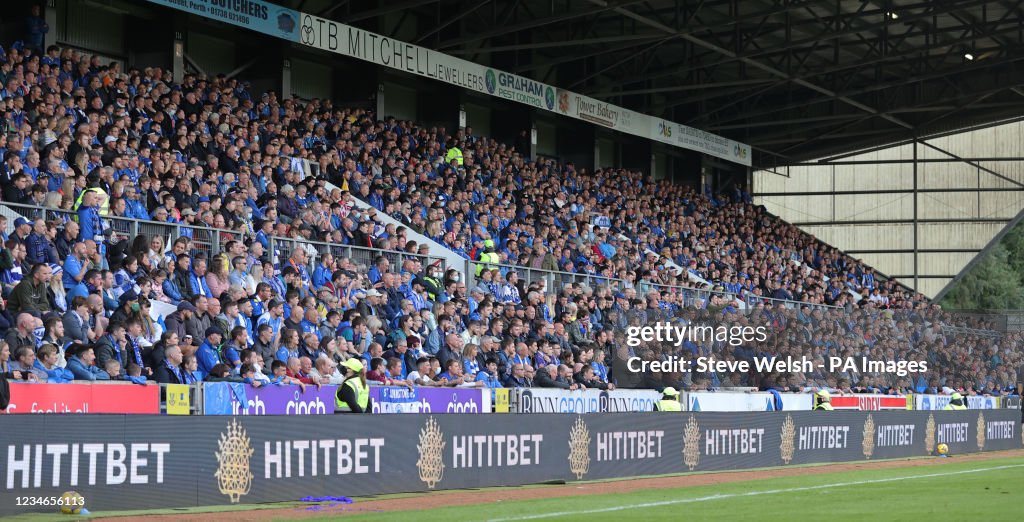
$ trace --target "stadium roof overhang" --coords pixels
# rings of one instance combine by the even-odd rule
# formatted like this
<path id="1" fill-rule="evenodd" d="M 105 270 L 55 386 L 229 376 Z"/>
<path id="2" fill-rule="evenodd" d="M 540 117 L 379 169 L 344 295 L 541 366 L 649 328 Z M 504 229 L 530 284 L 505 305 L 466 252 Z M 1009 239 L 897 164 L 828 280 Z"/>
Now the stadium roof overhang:
<path id="1" fill-rule="evenodd" d="M 1024 7 L 1020 0 L 938 2 L 902 0 L 755 0 L 410 0 L 393 2 L 293 0 L 282 4 L 384 34 L 415 34 L 412 42 L 476 62 L 484 63 L 642 112 L 659 116 L 753 145 L 755 166 L 772 167 L 1018 116 L 1024 107 Z"/>

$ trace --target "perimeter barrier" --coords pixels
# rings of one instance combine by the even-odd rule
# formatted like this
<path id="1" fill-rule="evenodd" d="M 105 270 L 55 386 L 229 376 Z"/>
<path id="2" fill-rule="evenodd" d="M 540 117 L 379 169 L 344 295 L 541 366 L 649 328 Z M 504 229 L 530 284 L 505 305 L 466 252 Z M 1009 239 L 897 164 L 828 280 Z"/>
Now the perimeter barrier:
<path id="1" fill-rule="evenodd" d="M 258 387 L 237 382 L 208 382 L 192 385 L 150 383 L 143 385 L 115 382 L 52 384 L 10 382 L 11 402 L 4 414 L 54 413 L 67 414 L 260 415 L 326 415 L 336 413 L 335 398 L 338 387 L 333 385 L 299 387 L 270 385 Z M 372 414 L 432 414 L 449 413 L 472 414 L 499 413 L 626 413 L 651 412 L 662 395 L 651 389 L 571 390 L 552 388 L 478 388 L 371 386 Z M 754 391 L 683 391 L 680 401 L 684 411 L 713 412 L 810 411 L 813 407 L 813 393 L 775 393 Z M 885 410 L 943 410 L 949 403 L 950 395 L 917 394 L 899 395 L 865 394 L 833 394 L 831 401 L 836 410 L 880 411 Z M 968 410 L 1020 409 L 1020 397 L 966 396 Z"/>
<path id="2" fill-rule="evenodd" d="M 418 491 L 522 485 L 546 482 L 619 478 L 662 474 L 926 456 L 935 453 L 938 444 L 947 444 L 952 454 L 1022 448 L 1019 411 L 1003 409 L 984 411 L 773 412 L 568 415 L 490 415 L 485 423 L 475 415 L 368 415 L 350 423 L 331 416 L 309 415 L 298 425 L 280 416 L 191 416 L 174 418 L 154 415 L 25 415 L 4 417 L 2 421 L 0 515 L 57 510 L 56 506 L 18 504 L 21 497 L 58 497 L 68 489 L 82 493 L 91 512 L 295 501 L 308 496 L 359 496 Z"/>

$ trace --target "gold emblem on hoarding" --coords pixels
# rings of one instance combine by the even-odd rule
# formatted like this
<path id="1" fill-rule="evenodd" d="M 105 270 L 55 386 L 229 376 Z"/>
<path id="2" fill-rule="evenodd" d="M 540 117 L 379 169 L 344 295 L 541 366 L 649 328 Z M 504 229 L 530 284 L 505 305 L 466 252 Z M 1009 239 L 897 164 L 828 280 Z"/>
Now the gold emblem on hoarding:
<path id="1" fill-rule="evenodd" d="M 692 471 L 698 466 L 700 459 L 700 453 L 701 435 L 699 425 L 694 415 L 691 415 L 684 430 L 684 448 L 683 453 L 685 465 Z"/>
<path id="2" fill-rule="evenodd" d="M 218 468 L 214 475 L 218 481 L 219 491 L 229 497 L 232 503 L 238 503 L 241 497 L 248 494 L 251 488 L 253 475 L 250 469 L 250 459 L 254 452 L 250 439 L 241 424 L 235 419 L 229 424 L 226 432 L 221 434 L 215 456 L 218 462 Z"/>
<path id="3" fill-rule="evenodd" d="M 576 475 L 577 480 L 582 479 L 589 470 L 590 462 L 589 448 L 590 446 L 590 433 L 582 417 L 578 417 L 570 431 L 569 442 L 569 457 L 570 471 Z"/>
<path id="4" fill-rule="evenodd" d="M 795 448 L 794 444 L 796 429 L 791 415 L 787 415 L 787 416 L 781 427 L 781 437 L 780 452 L 781 458 L 784 464 L 789 464 L 794 456 Z"/>
<path id="5" fill-rule="evenodd" d="M 863 430 L 863 438 L 862 447 L 864 456 L 868 459 L 872 458 L 875 446 L 875 425 L 872 414 L 869 414 L 865 422 Z"/>
<path id="6" fill-rule="evenodd" d="M 931 454 L 935 448 L 935 441 L 936 427 L 933 414 L 930 414 L 926 423 L 925 440 L 925 448 L 927 453 Z"/>
<path id="7" fill-rule="evenodd" d="M 430 417 L 420 432 L 417 448 L 419 452 L 419 458 L 416 465 L 419 471 L 419 478 L 427 485 L 429 489 L 433 489 L 442 479 L 444 470 L 443 453 L 445 445 L 444 436 L 438 424 L 434 418 Z"/>
<path id="8" fill-rule="evenodd" d="M 986 422 L 983 413 L 979 412 L 977 423 L 977 432 L 976 430 L 977 446 L 979 451 L 983 450 L 986 442 Z"/>

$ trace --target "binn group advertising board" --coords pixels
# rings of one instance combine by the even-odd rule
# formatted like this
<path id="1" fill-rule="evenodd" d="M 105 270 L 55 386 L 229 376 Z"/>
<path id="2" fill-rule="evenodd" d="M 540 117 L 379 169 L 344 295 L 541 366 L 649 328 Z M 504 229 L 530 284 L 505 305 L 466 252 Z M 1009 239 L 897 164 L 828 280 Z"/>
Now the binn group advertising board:
<path id="1" fill-rule="evenodd" d="M 0 516 L 36 511 L 53 511 L 54 507 L 17 507 L 17 496 L 58 496 L 71 488 L 83 494 L 91 511 L 294 501 L 306 496 L 355 496 L 459 488 L 531 484 L 557 480 L 586 480 L 700 471 L 753 468 L 930 455 L 940 443 L 948 444 L 952 453 L 1018 449 L 1022 444 L 1018 410 L 987 410 L 983 411 L 883 411 L 607 414 L 598 416 L 559 414 L 478 417 L 473 415 L 363 415 L 354 423 L 331 416 L 304 417 L 301 428 L 279 416 L 191 417 L 143 416 L 47 415 L 6 417 L 0 449 Z M 74 438 L 68 439 L 68 426 L 73 427 Z"/>
<path id="2" fill-rule="evenodd" d="M 551 388 L 515 388 L 517 413 L 607 413 L 630 412 L 652 412 L 656 402 L 661 399 L 661 395 L 653 390 L 620 389 L 611 391 L 605 391 L 593 389 L 573 391 Z"/>

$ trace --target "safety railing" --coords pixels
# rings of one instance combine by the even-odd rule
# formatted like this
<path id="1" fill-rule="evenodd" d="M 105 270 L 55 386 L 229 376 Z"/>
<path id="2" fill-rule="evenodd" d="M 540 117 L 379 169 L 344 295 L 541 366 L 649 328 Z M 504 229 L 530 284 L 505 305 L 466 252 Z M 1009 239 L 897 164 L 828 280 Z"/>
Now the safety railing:
<path id="1" fill-rule="evenodd" d="M 575 283 L 595 288 L 599 286 L 612 286 L 625 281 L 618 279 L 596 274 L 562 272 L 534 268 L 527 266 L 506 264 L 486 263 L 466 260 L 464 269 L 471 284 L 469 289 L 480 283 L 482 279 L 478 274 L 483 268 L 498 269 L 503 277 L 507 277 L 509 273 L 514 272 L 527 284 L 538 282 L 544 285 L 545 291 L 550 292 L 560 291 L 568 285 Z"/>
<path id="2" fill-rule="evenodd" d="M 238 240 L 250 243 L 255 239 L 241 231 L 178 223 L 144 220 L 115 216 L 102 216 L 120 239 L 130 241 L 141 235 L 151 238 L 157 236 L 164 238 L 165 244 L 170 245 L 177 237 L 187 237 L 191 239 L 192 255 L 201 254 L 210 258 L 222 252 L 229 241 Z M 286 259 L 297 245 L 303 245 L 311 255 L 311 265 L 320 260 L 324 254 L 329 253 L 336 257 L 344 257 L 368 271 L 378 257 L 383 256 L 389 260 L 392 266 L 399 266 L 404 259 L 414 256 L 427 264 L 440 260 L 446 269 L 448 262 L 440 257 L 334 243 L 269 236 L 270 252 L 280 260 Z M 1 202 L 0 214 L 7 215 L 11 226 L 17 217 L 66 222 L 73 220 L 78 214 L 68 210 Z M 9 212 L 5 212 L 3 207 L 8 207 Z"/>
<path id="3" fill-rule="evenodd" d="M 504 276 L 513 270 L 528 284 L 539 281 L 543 283 L 546 292 L 557 292 L 571 284 L 580 284 L 595 288 L 602 286 L 623 290 L 631 285 L 624 280 L 599 274 L 581 273 L 547 270 L 520 265 L 485 263 L 465 259 L 462 266 L 453 266 L 446 257 L 290 238 L 271 236 L 268 240 L 271 252 L 279 260 L 285 260 L 297 244 L 305 245 L 311 256 L 311 266 L 327 254 L 348 258 L 362 270 L 369 270 L 379 256 L 387 257 L 392 267 L 398 267 L 406 258 L 415 257 L 428 264 L 439 261 L 445 270 L 450 268 L 462 271 L 464 280 L 470 282 L 466 288 L 473 288 L 481 281 L 477 274 L 478 267 L 484 266 L 499 269 Z M 253 239 L 235 230 L 135 219 L 113 216 L 104 216 L 115 231 L 127 240 L 142 235 L 149 237 L 157 235 L 164 237 L 168 243 L 181 236 L 191 237 L 193 254 L 201 252 L 209 257 L 219 254 L 224 244 L 231 239 L 249 241 Z M 836 306 L 764 297 L 747 293 L 739 294 L 703 288 L 671 285 L 641 281 L 634 286 L 641 295 L 652 289 L 664 292 L 681 294 L 683 307 L 698 307 L 706 305 L 712 296 L 718 295 L 729 302 L 736 302 L 738 310 L 755 310 L 759 304 L 773 307 L 781 305 L 788 309 L 807 307 L 813 310 L 838 310 Z M 0 206 L 0 214 L 4 205 L 15 211 L 7 216 L 41 217 L 48 219 L 70 220 L 76 214 L 68 210 L 5 203 Z"/>
<path id="4" fill-rule="evenodd" d="M 314 264 L 328 254 L 335 258 L 346 258 L 356 265 L 361 272 L 365 273 L 374 265 L 379 257 L 383 257 L 388 260 L 391 267 L 396 271 L 406 259 L 419 259 L 425 266 L 439 261 L 443 270 L 449 268 L 446 258 L 415 253 L 371 248 L 340 244 L 271 236 L 267 239 L 271 246 L 270 250 L 281 259 L 286 259 L 298 245 L 303 246 L 311 256 L 311 263 Z"/>
<path id="5" fill-rule="evenodd" d="M 480 267 L 498 269 L 505 279 L 513 271 L 528 285 L 534 282 L 541 282 L 547 292 L 559 291 L 568 285 L 576 283 L 595 288 L 604 286 L 617 291 L 623 291 L 629 288 L 635 288 L 638 296 L 645 296 L 652 291 L 656 291 L 663 296 L 668 295 L 679 295 L 679 305 L 688 308 L 699 308 L 706 307 L 714 296 L 722 297 L 724 304 L 733 304 L 739 311 L 754 311 L 759 304 L 772 307 L 781 305 L 788 309 L 796 309 L 807 307 L 812 310 L 839 310 L 841 307 L 765 297 L 748 294 L 739 295 L 734 293 L 706 288 L 699 288 L 642 281 L 633 284 L 621 279 L 604 276 L 599 274 L 575 273 L 548 270 L 519 265 L 484 263 L 477 261 L 466 261 L 466 270 L 472 283 L 469 288 L 478 285 L 482 279 L 476 274 Z"/>
<path id="6" fill-rule="evenodd" d="M 193 254 L 202 252 L 207 256 L 214 256 L 222 250 L 222 242 L 232 239 L 244 240 L 243 234 L 236 230 L 218 229 L 212 227 L 138 219 L 108 215 L 101 217 L 120 238 L 129 241 L 142 234 L 149 238 L 160 235 L 168 245 L 179 237 L 191 238 Z M 66 222 L 76 220 L 78 214 L 70 210 L 2 202 L 2 207 L 7 207 L 10 212 L 0 212 L 11 218 L 21 217 Z"/>
<path id="7" fill-rule="evenodd" d="M 1004 334 L 1001 332 L 990 330 L 986 330 L 973 328 L 961 327 L 944 324 L 941 327 L 943 333 L 947 335 L 955 334 L 989 338 L 1001 338 Z"/>
<path id="8" fill-rule="evenodd" d="M 11 414 L 57 413 L 167 415 L 324 415 L 347 412 L 347 408 L 336 408 L 333 398 L 338 388 L 332 385 L 308 386 L 303 391 L 296 385 L 266 385 L 257 389 L 240 383 L 206 382 L 189 385 L 150 383 L 141 386 L 121 381 L 75 381 L 71 384 L 40 384 L 11 382 L 12 402 L 4 413 Z M 472 388 L 381 386 L 371 385 L 370 394 L 375 404 L 373 414 L 401 413 L 408 414 L 441 413 L 583 413 L 613 411 L 651 411 L 653 403 L 661 396 L 655 389 L 579 390 L 573 391 L 542 387 L 522 388 Z M 835 406 L 849 409 L 900 409 L 931 410 L 942 409 L 948 402 L 950 394 L 908 393 L 895 395 L 876 393 L 833 393 Z M 718 388 L 713 391 L 686 391 L 684 397 L 699 395 L 704 411 L 753 411 L 762 406 L 769 393 L 754 388 Z M 965 395 L 969 410 L 1021 408 L 1020 396 L 998 395 Z M 804 391 L 782 392 L 786 410 L 809 409 L 811 393 Z M 248 389 L 239 396 L 231 389 L 237 385 Z M 798 406 L 802 396 L 807 405 Z M 724 403 L 733 405 L 721 410 Z M 879 403 L 882 398 L 892 404 Z"/>

